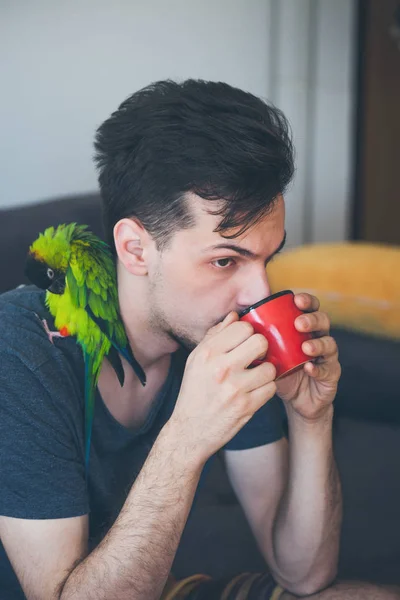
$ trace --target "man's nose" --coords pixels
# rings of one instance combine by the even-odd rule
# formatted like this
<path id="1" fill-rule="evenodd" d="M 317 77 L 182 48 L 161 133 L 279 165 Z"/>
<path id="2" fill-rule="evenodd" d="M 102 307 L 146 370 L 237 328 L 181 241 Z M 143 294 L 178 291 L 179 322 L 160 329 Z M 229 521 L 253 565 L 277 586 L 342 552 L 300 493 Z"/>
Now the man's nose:
<path id="1" fill-rule="evenodd" d="M 269 285 L 266 272 L 262 273 L 257 276 L 250 278 L 242 287 L 239 291 L 237 297 L 238 309 L 242 310 L 256 303 L 271 294 L 270 286 Z"/>

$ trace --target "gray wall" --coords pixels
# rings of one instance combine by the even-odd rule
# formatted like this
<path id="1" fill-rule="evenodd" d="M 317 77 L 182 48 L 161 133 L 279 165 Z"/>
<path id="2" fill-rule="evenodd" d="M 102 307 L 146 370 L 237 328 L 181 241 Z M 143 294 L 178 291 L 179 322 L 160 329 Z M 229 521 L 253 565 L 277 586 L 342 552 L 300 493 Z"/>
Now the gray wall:
<path id="1" fill-rule="evenodd" d="M 316 222 L 319 236 L 340 239 L 345 236 L 347 204 L 349 107 L 352 93 L 347 73 L 351 60 L 349 49 L 353 0 L 160 0 L 71 0 L 67 2 L 47 0 L 3 0 L 0 4 L 0 64 L 2 87 L 0 98 L 0 207 L 29 203 L 62 194 L 94 190 L 96 186 L 96 176 L 92 160 L 93 131 L 128 94 L 156 79 L 196 77 L 225 81 L 277 102 L 285 111 L 292 123 L 298 154 L 297 178 L 288 197 L 289 242 L 293 245 L 316 238 Z M 316 41 L 317 61 L 312 58 L 309 38 L 322 28 L 326 28 Z M 338 163 L 333 167 L 321 158 L 328 147 L 330 158 L 334 146 Z M 333 133 L 331 118 L 324 110 L 333 101 L 337 106 Z M 333 195 L 336 205 L 329 213 L 329 223 L 320 221 Z M 336 73 L 334 97 L 330 92 L 330 72 Z M 311 104 L 315 109 L 315 123 L 309 120 Z"/>

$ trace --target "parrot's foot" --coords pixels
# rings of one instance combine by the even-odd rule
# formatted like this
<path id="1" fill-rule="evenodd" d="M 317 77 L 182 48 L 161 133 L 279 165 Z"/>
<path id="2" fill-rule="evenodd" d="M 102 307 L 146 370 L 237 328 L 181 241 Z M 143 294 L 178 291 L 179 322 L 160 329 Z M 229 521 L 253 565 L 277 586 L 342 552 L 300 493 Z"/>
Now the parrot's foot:
<path id="1" fill-rule="evenodd" d="M 46 319 L 41 319 L 42 322 L 45 330 L 49 339 L 52 344 L 54 344 L 53 339 L 54 338 L 61 338 L 66 336 L 62 334 L 62 333 L 58 331 L 54 332 L 50 331 Z"/>

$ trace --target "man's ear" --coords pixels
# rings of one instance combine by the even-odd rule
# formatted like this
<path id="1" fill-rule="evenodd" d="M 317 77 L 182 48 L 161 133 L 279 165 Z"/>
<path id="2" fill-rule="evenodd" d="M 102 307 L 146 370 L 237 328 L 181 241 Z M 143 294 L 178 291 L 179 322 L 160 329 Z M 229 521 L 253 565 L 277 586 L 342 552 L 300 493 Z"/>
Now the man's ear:
<path id="1" fill-rule="evenodd" d="M 115 245 L 119 261 L 123 264 L 127 271 L 134 275 L 144 276 L 148 274 L 149 260 L 151 249 L 154 242 L 152 238 L 140 222 L 140 221 L 129 218 L 124 218 L 117 222 L 113 231 Z"/>

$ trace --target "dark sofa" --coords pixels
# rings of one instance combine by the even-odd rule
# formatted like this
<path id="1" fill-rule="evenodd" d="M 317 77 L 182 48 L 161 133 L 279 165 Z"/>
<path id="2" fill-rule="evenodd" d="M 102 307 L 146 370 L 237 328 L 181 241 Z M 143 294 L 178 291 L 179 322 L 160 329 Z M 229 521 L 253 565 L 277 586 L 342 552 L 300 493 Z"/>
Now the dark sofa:
<path id="1" fill-rule="evenodd" d="M 334 440 L 336 456 L 343 486 L 344 510 L 340 558 L 340 577 L 355 578 L 384 583 L 400 583 L 400 343 L 379 339 L 335 328 L 331 331 L 338 342 L 343 372 L 335 405 Z M 197 572 L 204 572 L 219 577 L 232 575 L 241 571 L 263 570 L 265 566 L 225 474 L 222 457 L 218 457 L 211 468 L 206 485 L 200 494 L 187 524 L 174 565 L 175 576 L 181 577 Z M 102 235 L 99 196 L 95 193 L 47 201 L 33 205 L 0 211 L 0 292 L 24 283 L 23 266 L 28 246 L 45 227 L 71 221 L 86 223 L 98 234 Z"/>

